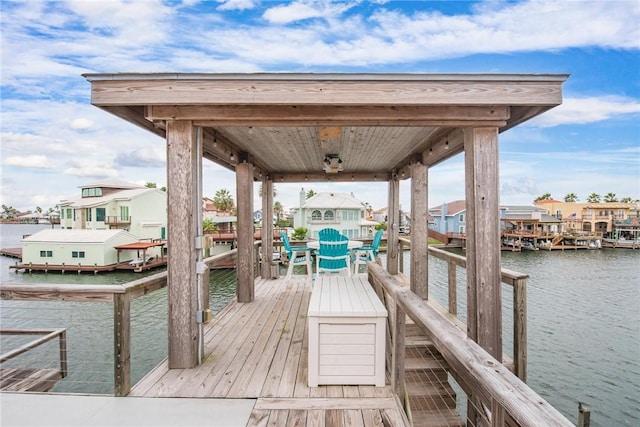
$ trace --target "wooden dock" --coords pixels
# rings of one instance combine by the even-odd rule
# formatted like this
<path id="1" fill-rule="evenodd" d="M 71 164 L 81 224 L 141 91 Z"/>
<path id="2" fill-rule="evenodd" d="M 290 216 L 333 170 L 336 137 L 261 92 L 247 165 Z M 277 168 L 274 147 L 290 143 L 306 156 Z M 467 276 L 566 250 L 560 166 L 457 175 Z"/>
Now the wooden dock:
<path id="1" fill-rule="evenodd" d="M 202 364 L 192 369 L 169 369 L 166 360 L 133 387 L 130 396 L 151 397 L 192 397 L 247 398 L 257 399 L 248 426 L 280 425 L 313 426 L 380 426 L 384 425 L 405 426 L 408 422 L 390 386 L 343 386 L 339 385 L 308 387 L 308 347 L 307 310 L 313 282 L 305 276 L 294 276 L 290 279 L 258 280 L 256 284 L 256 297 L 253 303 L 231 303 L 215 316 L 214 320 L 205 326 L 205 358 Z"/>

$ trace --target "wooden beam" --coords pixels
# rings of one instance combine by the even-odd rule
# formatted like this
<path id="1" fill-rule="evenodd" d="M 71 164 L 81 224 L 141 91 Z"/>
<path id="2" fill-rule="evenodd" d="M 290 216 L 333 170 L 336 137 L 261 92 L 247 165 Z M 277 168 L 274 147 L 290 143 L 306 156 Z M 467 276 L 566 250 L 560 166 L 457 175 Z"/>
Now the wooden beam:
<path id="1" fill-rule="evenodd" d="M 410 288 L 415 294 L 424 299 L 428 299 L 428 226 L 427 222 L 428 210 L 428 170 L 426 165 L 416 162 L 411 167 L 411 217 L 412 221 L 411 225 L 412 245 L 410 253 L 411 258 L 410 279 Z"/>
<path id="2" fill-rule="evenodd" d="M 494 357 L 498 360 L 502 360 L 501 273 L 499 223 L 499 195 L 498 132 L 497 128 L 466 128 L 464 132 L 466 194 L 467 250 L 467 315 L 468 335 Z"/>
<path id="3" fill-rule="evenodd" d="M 195 146 L 196 132 L 190 121 L 169 121 L 167 125 L 167 165 L 168 225 L 167 229 L 168 243 L 168 292 L 169 348 L 168 361 L 170 369 L 190 368 L 196 365 L 198 352 L 196 315 L 197 307 L 197 285 L 195 263 L 196 257 L 195 240 L 197 233 L 196 215 L 194 211 L 195 185 L 197 174 L 196 163 L 203 153 L 196 153 Z"/>
<path id="4" fill-rule="evenodd" d="M 262 191 L 261 195 L 262 201 L 262 248 L 261 246 L 262 254 L 261 276 L 264 280 L 272 277 L 271 270 L 273 247 L 273 217 L 274 209 L 273 182 L 266 174 L 262 180 Z"/>
<path id="5" fill-rule="evenodd" d="M 343 172 L 333 173 L 326 173 L 322 171 L 306 173 L 295 172 L 291 173 L 287 172 L 274 172 L 270 173 L 274 182 L 347 182 L 351 181 L 358 182 L 374 182 L 378 181 L 380 182 L 389 181 L 391 174 L 389 171 L 370 172 L 361 172 L 347 173 Z"/>
<path id="6" fill-rule="evenodd" d="M 509 108 L 505 106 L 362 106 L 357 107 L 334 105 L 317 106 L 302 105 L 153 105 L 146 107 L 145 116 L 149 121 L 160 120 L 193 120 L 196 125 L 206 127 L 227 125 L 281 126 L 320 126 L 319 137 L 328 141 L 342 138 L 342 130 L 340 126 L 348 125 L 407 126 L 467 126 L 480 123 L 491 123 L 497 126 L 505 126 L 509 116 Z"/>
<path id="7" fill-rule="evenodd" d="M 237 240 L 238 244 L 237 273 L 237 298 L 238 302 L 249 302 L 253 301 L 255 296 L 254 283 L 254 239 L 253 216 L 253 165 L 248 162 L 244 162 L 237 165 L 236 170 L 237 204 L 237 217 L 238 233 Z"/>
<path id="8" fill-rule="evenodd" d="M 388 201 L 387 241 L 387 269 L 390 274 L 394 275 L 398 274 L 399 263 L 398 258 L 399 218 L 399 181 L 396 173 L 393 173 L 391 179 L 389 180 Z"/>
<path id="9" fill-rule="evenodd" d="M 198 79 L 188 75 L 184 76 L 153 74 L 146 77 L 134 74 L 129 77 L 103 79 L 87 76 L 92 85 L 91 103 L 98 106 L 131 105 L 175 105 L 177 100 L 183 105 L 205 104 L 214 105 L 245 105 L 249 104 L 280 105 L 404 106 L 485 105 L 489 102 L 493 105 L 558 105 L 562 102 L 561 85 L 566 79 L 566 75 L 559 76 L 505 75 L 494 76 L 482 75 L 473 76 L 455 75 L 441 77 L 432 75 L 418 76 L 409 79 L 404 76 L 394 79 L 386 76 L 365 80 L 356 75 L 345 79 L 304 80 L 293 77 L 276 78 L 267 75 L 263 77 L 252 75 L 239 79 L 208 75 Z"/>

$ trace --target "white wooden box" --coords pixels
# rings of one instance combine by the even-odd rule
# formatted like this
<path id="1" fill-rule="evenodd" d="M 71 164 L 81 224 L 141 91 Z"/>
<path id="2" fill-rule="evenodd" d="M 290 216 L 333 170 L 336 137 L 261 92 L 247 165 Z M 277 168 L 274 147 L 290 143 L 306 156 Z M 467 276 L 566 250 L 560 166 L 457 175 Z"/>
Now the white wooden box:
<path id="1" fill-rule="evenodd" d="M 366 276 L 321 276 L 316 279 L 310 299 L 308 312 L 309 340 L 308 379 L 310 388 L 322 384 L 347 385 L 374 385 L 380 387 L 385 386 L 385 334 L 387 311 L 367 280 Z"/>

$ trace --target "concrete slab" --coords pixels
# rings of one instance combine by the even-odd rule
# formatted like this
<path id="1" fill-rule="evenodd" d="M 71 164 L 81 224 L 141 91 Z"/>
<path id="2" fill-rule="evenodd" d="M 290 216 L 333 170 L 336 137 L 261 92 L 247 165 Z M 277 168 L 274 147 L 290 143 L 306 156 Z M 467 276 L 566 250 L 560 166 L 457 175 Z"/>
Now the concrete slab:
<path id="1" fill-rule="evenodd" d="M 154 398 L 43 394 L 1 392 L 0 397 L 0 425 L 4 427 L 59 427 L 93 426 L 100 427 L 200 427 L 205 426 L 242 427 L 246 425 L 256 401 L 252 399 L 173 398 Z"/>

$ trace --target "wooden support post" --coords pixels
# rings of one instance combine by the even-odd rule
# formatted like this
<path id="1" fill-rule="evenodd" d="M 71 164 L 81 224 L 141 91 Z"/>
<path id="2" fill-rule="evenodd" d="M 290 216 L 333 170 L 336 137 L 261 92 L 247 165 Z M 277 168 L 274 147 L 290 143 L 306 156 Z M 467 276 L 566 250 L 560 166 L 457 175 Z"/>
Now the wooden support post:
<path id="1" fill-rule="evenodd" d="M 271 269 L 273 249 L 273 192 L 273 182 L 266 174 L 262 181 L 262 237 L 262 243 L 261 247 L 262 253 L 261 276 L 264 279 L 272 278 Z"/>
<path id="2" fill-rule="evenodd" d="M 394 296 L 395 311 L 394 319 L 393 343 L 392 366 L 391 372 L 392 378 L 392 386 L 394 391 L 404 405 L 405 387 L 405 346 L 406 314 L 396 302 Z"/>
<path id="3" fill-rule="evenodd" d="M 590 425 L 590 411 L 588 407 L 581 402 L 579 402 L 579 411 L 578 422 L 577 426 L 580 427 L 589 427 Z"/>
<path id="4" fill-rule="evenodd" d="M 61 331 L 59 338 L 60 365 L 61 377 L 66 377 L 68 373 L 67 351 L 66 340 L 66 329 Z"/>
<path id="5" fill-rule="evenodd" d="M 123 397 L 128 395 L 131 387 L 131 371 L 130 348 L 130 293 L 113 294 L 114 332 L 114 395 L 117 397 Z"/>
<path id="6" fill-rule="evenodd" d="M 499 221 L 498 130 L 494 126 L 484 128 L 465 128 L 464 133 L 467 228 L 467 315 L 468 335 L 494 357 L 498 360 L 502 361 L 501 275 Z"/>
<path id="7" fill-rule="evenodd" d="M 428 215 L 428 171 L 427 166 L 419 162 L 416 162 L 411 165 L 411 216 L 412 220 L 411 229 L 412 240 L 410 278 L 410 290 L 423 299 L 428 299 L 428 225 L 426 219 Z"/>
<path id="8" fill-rule="evenodd" d="M 514 338 L 514 352 L 515 374 L 525 383 L 527 379 L 527 294 L 526 290 L 527 278 L 517 278 L 513 284 L 513 316 Z"/>
<path id="9" fill-rule="evenodd" d="M 404 252 L 405 248 L 404 246 L 404 242 L 400 241 L 399 244 L 398 253 L 399 267 L 399 271 L 400 273 L 404 273 Z"/>
<path id="10" fill-rule="evenodd" d="M 238 234 L 237 241 L 238 245 L 237 262 L 237 288 L 236 292 L 238 302 L 250 302 L 254 300 L 254 270 L 255 266 L 254 255 L 253 201 L 253 165 L 246 161 L 236 165 L 237 207 L 237 216 Z"/>
<path id="11" fill-rule="evenodd" d="M 390 274 L 394 275 L 398 274 L 398 244 L 399 232 L 398 228 L 399 216 L 399 181 L 395 172 L 394 172 L 389 182 L 387 229 L 387 270 Z"/>
<path id="12" fill-rule="evenodd" d="M 448 309 L 449 313 L 457 316 L 457 275 L 456 264 L 453 260 L 449 259 L 448 262 Z"/>
<path id="13" fill-rule="evenodd" d="M 170 369 L 192 368 L 198 361 L 198 334 L 197 315 L 196 238 L 200 224 L 196 224 L 195 206 L 202 206 L 194 201 L 196 197 L 197 164 L 201 159 L 201 153 L 196 153 L 196 133 L 191 121 L 167 121 L 167 171 L 168 219 L 167 234 L 169 263 L 167 272 L 168 290 L 168 364 Z"/>

